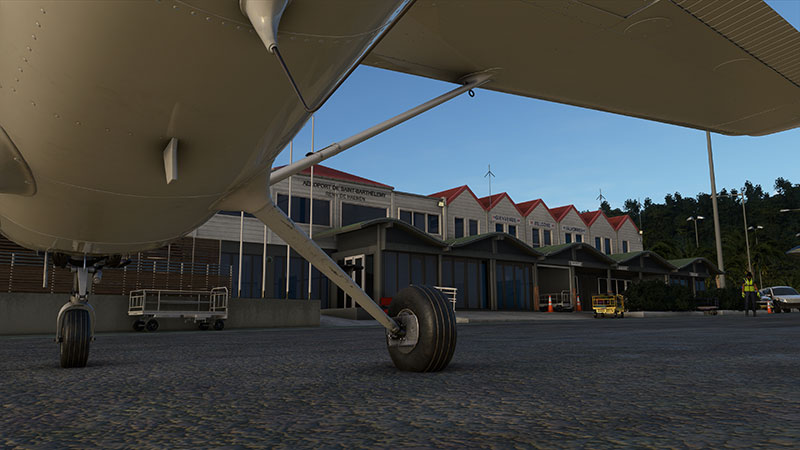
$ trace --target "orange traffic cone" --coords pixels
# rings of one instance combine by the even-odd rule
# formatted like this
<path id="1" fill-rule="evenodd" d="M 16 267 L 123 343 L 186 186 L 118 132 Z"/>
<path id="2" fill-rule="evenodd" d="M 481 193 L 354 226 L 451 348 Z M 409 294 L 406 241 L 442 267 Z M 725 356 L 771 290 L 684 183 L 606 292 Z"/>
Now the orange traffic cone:
<path id="1" fill-rule="evenodd" d="M 551 313 L 555 310 L 553 310 L 552 300 L 551 296 L 548 296 L 548 308 L 547 312 Z"/>
<path id="2" fill-rule="evenodd" d="M 580 302 L 580 297 L 578 294 L 577 299 L 577 311 L 582 311 L 581 300 Z"/>
<path id="3" fill-rule="evenodd" d="M 767 304 L 767 314 L 773 314 L 773 311 L 771 306 L 771 302 L 768 301 Z"/>

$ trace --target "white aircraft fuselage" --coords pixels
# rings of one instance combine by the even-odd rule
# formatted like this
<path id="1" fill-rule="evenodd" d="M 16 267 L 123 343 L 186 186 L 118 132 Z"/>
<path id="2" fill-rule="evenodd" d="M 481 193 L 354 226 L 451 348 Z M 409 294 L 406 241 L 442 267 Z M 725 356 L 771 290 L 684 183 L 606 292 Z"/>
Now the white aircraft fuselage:
<path id="1" fill-rule="evenodd" d="M 214 214 L 219 201 L 247 180 L 269 171 L 276 157 L 309 118 L 275 57 L 268 52 L 239 8 L 238 0 L 139 1 L 135 2 L 53 1 L 0 2 L 0 124 L 28 166 L 35 182 L 34 195 L 0 194 L 0 232 L 27 248 L 83 255 L 127 254 L 163 245 L 194 230 Z M 403 2 L 346 1 L 329 5 L 311 0 L 294 0 L 282 19 L 279 36 L 282 53 L 305 98 L 312 103 L 324 100 L 360 59 Z M 167 184 L 163 152 L 171 138 L 178 138 L 177 179 Z"/>

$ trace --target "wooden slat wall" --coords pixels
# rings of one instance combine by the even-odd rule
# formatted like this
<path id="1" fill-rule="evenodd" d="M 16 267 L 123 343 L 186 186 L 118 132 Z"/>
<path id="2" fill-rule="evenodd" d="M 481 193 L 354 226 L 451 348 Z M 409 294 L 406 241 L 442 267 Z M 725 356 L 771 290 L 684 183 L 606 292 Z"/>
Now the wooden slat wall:
<path id="1" fill-rule="evenodd" d="M 132 262 L 124 268 L 104 269 L 101 283 L 92 285 L 92 294 L 128 295 L 131 290 L 145 289 L 206 290 L 221 286 L 232 288 L 230 267 L 219 267 L 220 241 L 216 240 L 186 237 L 181 239 L 166 247 L 137 254 L 131 256 Z M 48 280 L 47 287 L 43 287 L 43 271 L 44 257 L 36 252 L 19 246 L 0 235 L 0 292 L 60 293 L 70 293 L 73 286 L 73 275 L 70 270 L 54 267 L 48 259 Z"/>

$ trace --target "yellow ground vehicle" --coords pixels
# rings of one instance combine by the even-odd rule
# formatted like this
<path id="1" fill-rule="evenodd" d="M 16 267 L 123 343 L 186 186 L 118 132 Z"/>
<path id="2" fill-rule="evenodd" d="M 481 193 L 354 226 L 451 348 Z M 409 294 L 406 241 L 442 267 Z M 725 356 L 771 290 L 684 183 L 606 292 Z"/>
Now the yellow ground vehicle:
<path id="1" fill-rule="evenodd" d="M 594 311 L 594 317 L 604 317 L 607 315 L 613 315 L 613 317 L 624 317 L 624 312 L 625 308 L 624 303 L 624 296 L 617 294 L 606 294 L 602 295 L 598 295 L 592 296 L 592 307 Z"/>

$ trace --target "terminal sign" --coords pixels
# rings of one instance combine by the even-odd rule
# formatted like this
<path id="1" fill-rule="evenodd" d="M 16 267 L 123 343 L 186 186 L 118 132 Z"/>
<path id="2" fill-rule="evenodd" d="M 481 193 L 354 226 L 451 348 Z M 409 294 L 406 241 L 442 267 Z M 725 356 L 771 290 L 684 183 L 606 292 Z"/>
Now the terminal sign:
<path id="1" fill-rule="evenodd" d="M 501 222 L 512 223 L 516 224 L 521 222 L 521 219 L 514 217 L 498 215 L 493 215 L 492 219 L 496 222 Z"/>
<path id="2" fill-rule="evenodd" d="M 575 227 L 571 226 L 563 225 L 562 228 L 563 231 L 567 232 L 586 233 L 586 229 L 584 228 Z"/>
<path id="3" fill-rule="evenodd" d="M 314 181 L 314 188 L 324 190 L 327 197 L 334 198 L 339 198 L 344 200 L 366 202 L 368 198 L 386 198 L 386 192 L 362 188 L 360 187 L 347 186 L 331 183 Z M 303 185 L 307 187 L 311 186 L 310 180 L 304 180 Z"/>
<path id="4" fill-rule="evenodd" d="M 556 227 L 553 224 L 545 222 L 535 221 L 536 220 L 531 220 L 530 219 L 529 224 L 539 228 L 546 228 L 551 229 Z"/>

